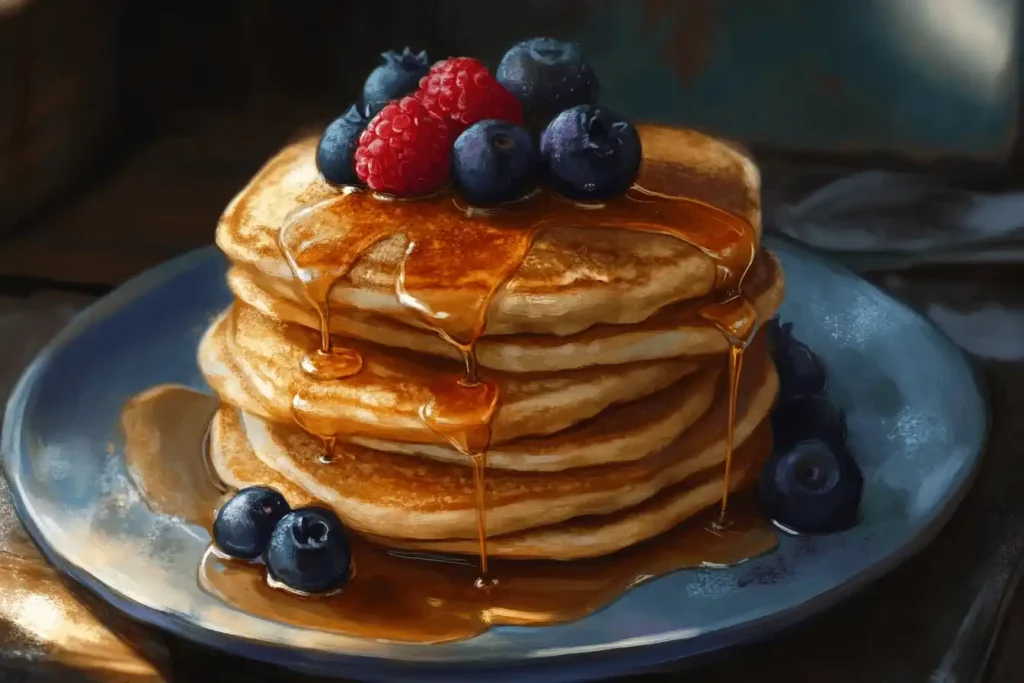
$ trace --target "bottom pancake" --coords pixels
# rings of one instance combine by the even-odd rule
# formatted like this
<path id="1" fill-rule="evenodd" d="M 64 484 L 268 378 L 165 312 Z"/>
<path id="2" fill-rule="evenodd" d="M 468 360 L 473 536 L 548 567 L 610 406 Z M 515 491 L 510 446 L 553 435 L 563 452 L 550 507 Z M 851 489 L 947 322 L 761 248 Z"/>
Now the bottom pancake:
<path id="1" fill-rule="evenodd" d="M 726 452 L 727 394 L 722 386 L 711 410 L 667 449 L 635 461 L 556 472 L 517 472 L 487 470 L 487 525 L 497 556 L 570 558 L 605 553 L 651 536 L 713 502 L 721 494 L 720 475 Z M 376 451 L 349 444 L 338 444 L 333 462 L 326 464 L 317 461 L 322 449 L 317 440 L 294 426 L 274 424 L 225 405 L 212 423 L 209 451 L 213 466 L 227 484 L 237 487 L 260 483 L 278 487 L 296 505 L 316 498 L 335 510 L 348 526 L 369 536 L 397 539 L 392 545 L 470 552 L 477 539 L 476 495 L 471 467 L 417 457 Z M 768 356 L 755 354 L 744 371 L 738 396 L 734 435 L 737 446 L 744 444 L 766 419 L 777 393 L 777 377 Z M 592 539 L 575 548 L 570 533 L 557 530 L 558 524 L 583 524 L 586 517 L 607 515 L 641 506 L 651 500 L 662 500 L 640 521 L 617 523 L 605 542 Z M 672 489 L 671 504 L 659 495 Z"/>
<path id="2" fill-rule="evenodd" d="M 293 425 L 276 424 L 236 409 L 221 409 L 211 431 L 211 452 L 231 447 L 252 451 L 249 460 L 256 460 L 333 508 L 348 526 L 365 533 L 422 540 L 477 539 L 476 487 L 471 466 L 379 451 L 339 442 L 328 465 L 319 460 L 324 450 L 320 441 Z M 711 410 L 677 440 L 657 453 L 633 461 L 553 472 L 514 472 L 488 468 L 486 477 L 487 529 L 494 536 L 555 524 L 580 516 L 607 514 L 639 504 L 666 488 L 723 464 L 726 451 L 727 391 L 723 380 Z M 741 445 L 770 412 L 777 392 L 777 376 L 767 354 L 754 354 L 743 373 L 736 404 L 735 443 Z"/>
<path id="3" fill-rule="evenodd" d="M 652 538 L 678 525 L 708 507 L 720 503 L 723 492 L 724 467 L 720 466 L 699 473 L 663 491 L 639 505 L 610 514 L 578 517 L 564 522 L 489 538 L 487 551 L 490 557 L 510 559 L 576 560 L 607 555 Z M 232 409 L 221 410 L 214 422 L 214 439 L 221 445 L 210 450 L 213 469 L 226 484 L 236 489 L 254 485 L 267 485 L 281 492 L 293 508 L 319 502 L 305 490 L 261 462 L 255 456 L 242 431 L 226 430 L 221 419 Z M 764 420 L 734 454 L 730 476 L 730 490 L 735 491 L 748 485 L 758 474 L 771 449 L 771 434 L 768 421 Z M 425 541 L 364 534 L 369 539 L 381 545 L 400 549 L 440 553 L 475 554 L 480 550 L 477 541 L 469 539 Z"/>
<path id="4" fill-rule="evenodd" d="M 489 556 L 511 559 L 577 560 L 607 555 L 652 538 L 673 528 L 706 508 L 720 503 L 723 495 L 724 465 L 695 475 L 663 491 L 639 505 L 612 514 L 579 517 L 557 524 L 489 538 L 486 548 Z M 771 451 L 772 440 L 770 427 L 766 419 L 734 454 L 730 475 L 730 492 L 735 492 L 749 484 L 757 475 Z M 480 548 L 477 541 L 462 539 L 435 541 L 419 541 L 370 535 L 370 539 L 380 544 L 402 549 L 442 553 L 477 554 Z"/>

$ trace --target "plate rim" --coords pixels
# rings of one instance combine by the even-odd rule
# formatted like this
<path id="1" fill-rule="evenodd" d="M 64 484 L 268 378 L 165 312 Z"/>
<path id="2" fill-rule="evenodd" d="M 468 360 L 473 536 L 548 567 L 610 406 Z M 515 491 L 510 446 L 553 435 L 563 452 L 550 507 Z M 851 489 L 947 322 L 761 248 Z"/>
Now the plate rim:
<path id="1" fill-rule="evenodd" d="M 7 402 L 0 443 L 4 471 L 18 518 L 42 553 L 59 571 L 130 617 L 183 638 L 241 656 L 301 668 L 343 661 L 373 667 L 452 667 L 473 669 L 506 665 L 533 667 L 588 655 L 590 660 L 632 658 L 631 664 L 621 664 L 625 671 L 696 656 L 754 640 L 748 633 L 767 621 L 777 624 L 776 633 L 794 625 L 810 615 L 837 604 L 913 557 L 932 541 L 951 518 L 974 483 L 988 447 L 992 422 L 991 399 L 986 379 L 978 363 L 932 321 L 905 302 L 845 266 L 784 235 L 765 235 L 764 245 L 781 244 L 798 257 L 815 260 L 837 274 L 854 277 L 931 328 L 938 341 L 953 350 L 968 370 L 984 419 L 979 442 L 967 475 L 949 490 L 937 513 L 920 528 L 913 538 L 841 584 L 771 613 L 695 634 L 689 629 L 678 629 L 606 643 L 537 649 L 519 654 L 519 663 L 503 658 L 500 649 L 481 650 L 441 659 L 422 656 L 430 647 L 405 643 L 400 656 L 332 651 L 257 640 L 205 626 L 187 616 L 135 601 L 82 566 L 75 564 L 49 543 L 26 509 L 25 495 L 20 481 L 21 425 L 37 380 L 55 356 L 90 327 L 112 315 L 129 303 L 218 253 L 214 245 L 195 249 L 140 273 L 81 310 L 38 354 L 21 374 Z M 696 645 L 687 651 L 663 652 L 684 643 Z M 655 656 L 640 664 L 636 656 L 646 651 Z M 706 642 L 712 638 L 721 639 L 720 643 Z"/>

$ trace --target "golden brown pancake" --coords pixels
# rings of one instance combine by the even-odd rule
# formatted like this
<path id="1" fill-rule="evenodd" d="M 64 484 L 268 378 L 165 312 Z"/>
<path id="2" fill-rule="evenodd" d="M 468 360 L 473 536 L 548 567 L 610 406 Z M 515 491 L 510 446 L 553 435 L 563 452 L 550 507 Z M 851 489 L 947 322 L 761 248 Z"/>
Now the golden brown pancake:
<path id="1" fill-rule="evenodd" d="M 575 333 L 600 323 L 621 324 L 642 321 L 668 304 L 709 294 L 716 284 L 717 271 L 714 259 L 676 237 L 597 226 L 599 212 L 580 210 L 578 219 L 544 228 L 517 271 L 495 295 L 487 310 L 486 334 L 537 333 L 563 335 Z M 271 160 L 227 207 L 217 228 L 217 243 L 234 265 L 258 272 L 262 286 L 297 303 L 305 300 L 277 243 L 278 233 L 294 212 L 338 194 L 318 176 L 314 160 L 315 138 L 288 147 Z M 748 219 L 760 236 L 759 174 L 752 160 L 732 147 L 693 131 L 644 125 L 639 129 L 644 147 L 644 162 L 638 182 L 647 189 L 675 197 L 691 197 Z M 423 217 L 408 210 L 410 203 L 381 201 L 361 204 L 359 211 L 374 213 L 348 217 L 352 221 L 372 221 L 378 224 L 394 223 L 394 234 L 367 250 L 344 279 L 332 290 L 331 301 L 337 306 L 381 314 L 412 325 L 421 324 L 417 316 L 399 304 L 394 294 L 396 274 L 407 247 L 407 214 L 429 221 L 460 220 L 452 211 Z M 419 282 L 419 288 L 442 290 L 451 286 L 450 273 L 438 271 L 437 282 Z M 343 232 L 345 218 L 335 228 Z"/>
<path id="2" fill-rule="evenodd" d="M 671 442 L 705 413 L 712 403 L 718 379 L 725 365 L 724 359 L 711 359 L 709 365 L 676 382 L 666 389 L 639 400 L 610 407 L 600 414 L 600 419 L 590 419 L 577 426 L 546 436 L 521 438 L 492 445 L 488 452 L 488 467 L 530 471 L 551 471 L 640 458 L 660 449 Z M 249 413 L 273 420 L 240 372 L 228 362 L 204 355 L 204 367 L 218 393 L 228 402 Z M 340 439 L 377 450 L 417 455 L 448 462 L 464 462 L 464 456 L 446 443 L 417 443 L 364 436 L 348 435 Z M 212 366 L 225 368 L 221 370 L 208 370 Z"/>
<path id="3" fill-rule="evenodd" d="M 609 514 L 579 517 L 555 524 L 488 538 L 487 551 L 489 556 L 510 559 L 578 560 L 602 556 L 642 542 L 671 529 L 709 507 L 720 503 L 723 493 L 724 467 L 720 465 L 701 472 L 667 488 L 638 505 Z M 734 492 L 750 484 L 757 475 L 771 448 L 771 431 L 767 420 L 736 450 L 730 473 L 730 491 Z M 370 536 L 378 544 L 402 549 L 436 553 L 453 553 L 474 555 L 479 552 L 478 540 L 458 539 L 431 541 Z"/>
<path id="4" fill-rule="evenodd" d="M 706 299 L 700 298 L 664 307 L 645 320 L 632 325 L 599 324 L 581 332 L 565 336 L 522 334 L 484 336 L 476 345 L 477 360 L 482 367 L 509 372 L 548 372 L 600 365 L 616 365 L 641 361 L 688 356 L 725 353 L 728 345 L 721 332 L 697 314 Z M 350 309 L 335 311 L 330 320 L 333 334 L 366 340 L 385 345 L 460 360 L 459 351 L 434 332 L 411 326 L 372 312 Z M 288 288 L 275 291 L 276 283 L 250 268 L 234 267 L 228 273 L 228 284 L 238 299 L 269 317 L 318 330 L 319 319 L 307 304 L 289 299 L 294 293 Z M 744 290 L 754 303 L 759 319 L 766 320 L 774 315 L 784 297 L 784 280 L 781 267 L 774 255 L 763 251 L 745 281 Z"/>
<path id="5" fill-rule="evenodd" d="M 492 446 L 488 451 L 487 464 L 488 468 L 541 472 L 614 463 L 643 458 L 667 446 L 705 415 L 714 401 L 720 378 L 725 370 L 723 361 L 712 359 L 710 366 L 680 380 L 666 389 L 636 401 L 613 406 L 594 417 L 567 429 L 549 435 L 521 438 Z M 441 461 L 465 464 L 467 457 L 447 444 L 428 444 L 392 441 L 362 437 L 352 437 L 344 440 L 376 450 L 422 456 Z"/>
<path id="6" fill-rule="evenodd" d="M 640 504 L 610 514 L 585 516 L 550 525 L 489 537 L 487 541 L 488 556 L 496 558 L 515 559 L 575 560 L 606 555 L 641 542 L 672 528 L 721 500 L 724 473 L 722 465 L 708 469 L 667 488 Z M 214 453 L 214 463 L 219 474 L 234 489 L 258 484 L 270 485 L 283 494 L 293 508 L 320 503 L 314 496 L 255 458 L 242 430 L 227 430 L 220 437 L 225 446 Z M 771 446 L 770 428 L 765 420 L 736 451 L 730 475 L 730 490 L 734 491 L 748 485 L 756 475 Z M 398 549 L 439 553 L 476 554 L 479 550 L 479 541 L 466 539 L 421 540 L 363 534 L 376 543 Z"/>
<path id="7" fill-rule="evenodd" d="M 468 466 L 370 450 L 350 444 L 338 445 L 333 462 L 327 466 L 317 461 L 322 449 L 320 442 L 296 427 L 275 424 L 252 415 L 225 408 L 220 411 L 211 434 L 211 453 L 215 468 L 229 485 L 254 481 L 258 477 L 245 473 L 246 462 L 256 461 L 335 509 L 347 524 L 357 530 L 379 536 L 425 540 L 474 539 L 478 531 L 472 468 Z M 723 390 L 706 416 L 662 451 L 635 461 L 555 472 L 517 472 L 489 469 L 486 481 L 488 535 L 499 535 L 558 523 L 576 517 L 607 514 L 640 504 L 663 490 L 722 463 L 725 456 L 727 403 Z M 777 392 L 777 377 L 765 350 L 751 356 L 740 388 L 734 442 L 741 445 L 769 414 Z M 248 444 L 252 456 L 238 455 Z M 240 463 L 228 470 L 225 462 Z"/>
<path id="8" fill-rule="evenodd" d="M 290 424 L 296 416 L 304 427 L 319 435 L 355 435 L 419 443 L 447 443 L 428 428 L 418 412 L 432 397 L 430 387 L 437 382 L 460 376 L 462 366 L 449 360 L 346 339 L 346 345 L 363 355 L 363 369 L 354 376 L 332 381 L 312 380 L 301 371 L 301 357 L 318 348 L 319 334 L 303 326 L 276 322 L 237 302 L 229 312 L 214 322 L 199 346 L 199 365 L 209 384 L 225 401 L 268 419 Z M 618 366 L 599 366 L 555 373 L 489 373 L 487 378 L 500 384 L 502 399 L 492 424 L 492 443 L 499 444 L 522 436 L 554 433 L 595 415 L 611 405 L 628 402 L 657 392 L 703 367 L 699 359 L 670 358 Z"/>

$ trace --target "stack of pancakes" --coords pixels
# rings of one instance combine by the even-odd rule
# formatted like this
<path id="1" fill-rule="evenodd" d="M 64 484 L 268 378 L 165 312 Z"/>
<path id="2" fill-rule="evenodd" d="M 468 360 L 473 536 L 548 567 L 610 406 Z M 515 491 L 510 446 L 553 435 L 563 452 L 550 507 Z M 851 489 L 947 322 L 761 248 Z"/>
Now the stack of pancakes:
<path id="1" fill-rule="evenodd" d="M 488 303 L 485 332 L 475 346 L 481 376 L 499 386 L 501 399 L 493 419 L 484 480 L 487 550 L 494 557 L 569 559 L 607 554 L 659 534 L 721 499 L 727 442 L 727 338 L 698 311 L 716 295 L 717 263 L 700 249 L 672 236 L 588 225 L 588 212 L 582 208 L 578 225 L 553 225 L 539 234 L 522 264 Z M 320 178 L 314 163 L 315 139 L 291 145 L 269 162 L 227 208 L 218 227 L 217 242 L 232 264 L 227 279 L 237 301 L 210 326 L 199 348 L 200 369 L 223 402 L 211 429 L 209 454 L 216 473 L 231 487 L 265 484 L 279 489 L 294 506 L 316 500 L 333 508 L 347 525 L 382 544 L 405 549 L 463 553 L 478 552 L 478 516 L 474 471 L 468 458 L 431 430 L 420 415 L 439 381 L 463 372 L 459 350 L 423 324 L 395 295 L 395 281 L 407 241 L 401 227 L 366 251 L 330 293 L 333 344 L 359 352 L 363 369 L 349 378 L 318 380 L 303 373 L 301 359 L 321 346 L 320 320 L 278 246 L 278 233 L 296 211 L 338 193 Z M 639 184 L 657 193 L 696 199 L 747 219 L 760 240 L 759 176 L 750 159 L 732 147 L 688 130 L 640 127 L 645 156 Z M 747 483 L 758 467 L 778 380 L 760 332 L 746 350 L 736 407 L 731 489 Z M 783 298 L 783 275 L 777 259 L 759 247 L 742 289 L 762 322 L 772 316 Z M 304 425 L 316 424 L 318 437 L 297 426 L 295 402 L 301 398 Z"/>

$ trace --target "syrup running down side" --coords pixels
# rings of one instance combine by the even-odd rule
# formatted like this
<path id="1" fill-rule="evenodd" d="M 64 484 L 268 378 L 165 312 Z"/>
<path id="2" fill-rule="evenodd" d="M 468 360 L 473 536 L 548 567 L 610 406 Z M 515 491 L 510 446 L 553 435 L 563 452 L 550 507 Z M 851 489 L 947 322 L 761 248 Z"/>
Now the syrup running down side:
<path id="1" fill-rule="evenodd" d="M 544 190 L 493 211 L 463 208 L 450 192 L 415 200 L 394 200 L 351 189 L 296 212 L 279 232 L 278 245 L 320 319 L 321 344 L 302 360 L 303 371 L 313 379 L 334 380 L 357 374 L 362 364 L 356 351 L 334 346 L 330 336 L 331 292 L 370 247 L 395 234 L 404 234 L 408 247 L 394 286 L 399 303 L 417 312 L 423 322 L 460 351 L 466 363 L 463 376 L 439 382 L 432 388 L 433 399 L 421 408 L 420 415 L 429 428 L 469 458 L 476 474 L 480 569 L 487 574 L 485 473 L 491 421 L 501 402 L 501 387 L 478 374 L 474 346 L 485 330 L 487 310 L 496 292 L 518 270 L 538 234 L 550 227 L 598 227 L 662 234 L 684 241 L 715 260 L 717 274 L 713 298 L 698 313 L 722 332 L 730 343 L 730 378 L 738 385 L 743 351 L 756 329 L 756 312 L 742 293 L 742 284 L 757 251 L 756 233 L 747 221 L 708 204 L 655 191 L 660 183 L 642 172 L 635 187 L 624 195 L 597 205 L 582 206 Z M 302 398 L 296 394 L 291 402 L 296 423 L 330 444 L 343 434 L 323 434 L 307 428 L 302 419 Z M 720 526 L 725 524 L 728 506 L 728 478 L 723 480 Z M 732 408 L 730 414 L 726 472 L 732 460 Z M 729 405 L 734 407 L 736 396 L 732 390 Z"/>
<path id="2" fill-rule="evenodd" d="M 238 609 L 276 621 L 363 637 L 422 643 L 451 641 L 471 637 L 498 625 L 547 625 L 577 620 L 607 605 L 627 590 L 659 576 L 684 568 L 733 565 L 775 549 L 777 536 L 745 493 L 730 503 L 732 526 L 717 533 L 708 529 L 719 513 L 710 509 L 653 539 L 605 557 L 570 562 L 494 560 L 491 571 L 502 580 L 485 591 L 474 588 L 479 568 L 464 558 L 392 551 L 352 534 L 351 543 L 354 574 L 343 592 L 328 596 L 307 598 L 269 587 L 262 566 L 219 558 L 211 549 L 204 557 L 197 578 L 203 588 Z M 154 509 L 208 528 L 214 507 L 221 501 L 221 485 L 212 477 L 202 441 L 216 398 L 180 386 L 156 387 L 126 407 L 126 456 L 136 480 Z M 771 433 L 764 425 L 737 450 L 736 459 L 763 462 L 771 451 Z M 721 474 L 721 468 L 688 485 L 714 482 Z M 168 479 L 166 463 L 174 463 L 175 476 Z"/>

